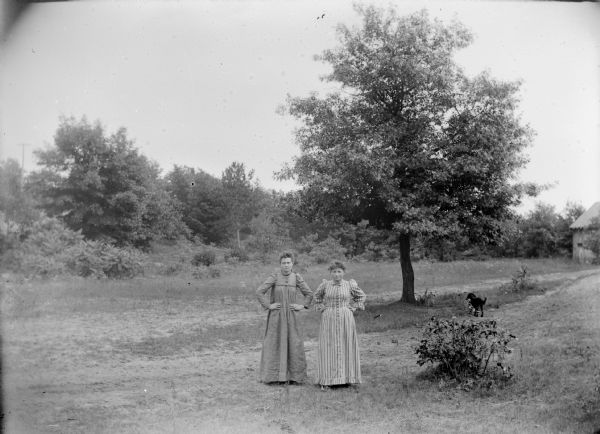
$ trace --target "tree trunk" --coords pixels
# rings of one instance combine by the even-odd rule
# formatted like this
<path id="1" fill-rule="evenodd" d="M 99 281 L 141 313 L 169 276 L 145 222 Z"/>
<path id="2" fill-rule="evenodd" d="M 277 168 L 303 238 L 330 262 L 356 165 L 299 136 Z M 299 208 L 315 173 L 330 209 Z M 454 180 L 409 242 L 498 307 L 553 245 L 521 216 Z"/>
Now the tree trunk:
<path id="1" fill-rule="evenodd" d="M 239 249 L 241 250 L 240 232 L 240 231 L 239 227 L 236 231 L 237 237 L 237 244 Z"/>
<path id="2" fill-rule="evenodd" d="M 414 292 L 414 274 L 410 257 L 410 234 L 402 234 L 400 237 L 400 261 L 402 272 L 403 285 L 401 301 L 414 304 L 416 303 Z"/>

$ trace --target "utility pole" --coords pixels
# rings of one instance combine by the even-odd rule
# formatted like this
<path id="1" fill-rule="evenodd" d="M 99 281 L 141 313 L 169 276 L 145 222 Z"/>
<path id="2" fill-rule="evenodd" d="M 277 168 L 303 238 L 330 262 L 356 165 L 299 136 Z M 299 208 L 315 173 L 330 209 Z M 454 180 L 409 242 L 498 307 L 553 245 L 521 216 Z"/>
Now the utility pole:
<path id="1" fill-rule="evenodd" d="M 30 145 L 22 142 L 21 144 L 17 145 L 22 147 L 22 155 L 21 174 L 21 187 L 22 187 L 25 169 L 24 170 L 24 165 L 25 147 Z"/>

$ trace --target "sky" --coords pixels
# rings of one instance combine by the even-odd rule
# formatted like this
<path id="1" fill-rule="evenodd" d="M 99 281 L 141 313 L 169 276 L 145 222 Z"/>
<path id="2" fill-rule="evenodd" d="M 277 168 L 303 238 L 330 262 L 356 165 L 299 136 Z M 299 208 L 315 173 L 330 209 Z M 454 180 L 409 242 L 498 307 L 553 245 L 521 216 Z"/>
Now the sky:
<path id="1" fill-rule="evenodd" d="M 123 126 L 142 153 L 159 164 L 166 174 L 175 164 L 197 168 L 217 176 L 235 160 L 253 169 L 263 187 L 287 191 L 298 187 L 291 181 L 277 181 L 272 175 L 299 153 L 293 134 L 298 122 L 276 110 L 290 96 L 306 96 L 314 90 L 322 96 L 336 87 L 319 79 L 329 71 L 328 65 L 315 61 L 313 56 L 337 45 L 336 24 L 357 25 L 361 22 L 349 1 L 221 1 L 207 2 L 161 1 L 91 1 L 36 3 L 28 7 L 2 41 L 0 56 L 0 159 L 23 159 L 26 172 L 36 169 L 33 150 L 51 146 L 61 116 L 87 117 L 89 121 L 99 120 L 110 134 Z M 536 133 L 532 146 L 527 151 L 530 161 L 518 179 L 553 186 L 535 199 L 555 206 L 560 212 L 569 200 L 587 207 L 600 200 L 600 10 L 596 3 L 475 1 L 411 2 L 375 2 L 383 8 L 393 4 L 400 14 L 410 13 L 426 7 L 431 15 L 447 22 L 454 17 L 465 24 L 475 35 L 474 44 L 456 54 L 456 60 L 470 77 L 488 69 L 492 76 L 504 80 L 522 80 L 520 114 Z M 524 213 L 532 208 L 535 200 L 527 200 L 520 210 Z"/>

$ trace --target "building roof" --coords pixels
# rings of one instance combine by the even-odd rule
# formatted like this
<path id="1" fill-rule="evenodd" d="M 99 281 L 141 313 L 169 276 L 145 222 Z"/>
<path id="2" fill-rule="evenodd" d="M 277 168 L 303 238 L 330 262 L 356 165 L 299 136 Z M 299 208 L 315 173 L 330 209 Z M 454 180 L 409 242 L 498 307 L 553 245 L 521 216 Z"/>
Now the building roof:
<path id="1" fill-rule="evenodd" d="M 595 219 L 600 219 L 600 202 L 596 202 L 593 206 L 586 211 L 577 219 L 571 224 L 570 229 L 583 229 L 591 226 Z"/>

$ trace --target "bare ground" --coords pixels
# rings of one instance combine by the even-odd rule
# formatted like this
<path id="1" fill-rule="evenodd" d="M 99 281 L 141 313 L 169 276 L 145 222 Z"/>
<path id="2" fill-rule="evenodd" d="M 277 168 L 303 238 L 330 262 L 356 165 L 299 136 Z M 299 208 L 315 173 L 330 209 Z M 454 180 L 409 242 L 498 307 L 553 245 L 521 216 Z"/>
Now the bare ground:
<path id="1" fill-rule="evenodd" d="M 573 409 L 558 397 L 548 397 L 542 389 L 533 395 L 521 394 L 516 402 L 509 397 L 480 399 L 442 389 L 433 392 L 430 386 L 420 388 L 414 378 L 422 369 L 417 366 L 413 347 L 421 333 L 415 328 L 360 335 L 360 342 L 364 384 L 359 388 L 322 392 L 313 384 L 316 347 L 314 339 L 306 342 L 309 382 L 301 386 L 266 386 L 257 381 L 257 369 L 260 356 L 260 338 L 243 342 L 225 338 L 203 346 L 203 330 L 216 324 L 242 327 L 264 317 L 262 310 L 223 300 L 198 314 L 199 305 L 111 312 L 40 310 L 29 315 L 7 316 L 3 319 L 3 384 L 6 433 L 88 433 L 286 432 L 550 432 L 580 432 L 591 425 L 573 417 Z M 571 281 L 558 289 L 517 304 L 506 305 L 486 313 L 517 332 L 519 358 L 532 342 L 545 338 L 551 346 L 554 338 L 566 332 L 561 327 L 582 328 L 586 341 L 600 343 L 600 275 L 588 270 L 552 276 L 567 278 Z M 587 363 L 600 365 L 598 352 L 578 355 L 579 343 L 567 357 L 582 357 Z M 4 297 L 3 313 L 10 312 L 14 306 Z M 435 290 L 452 292 L 465 289 L 448 287 Z M 493 281 L 478 284 L 477 289 L 499 283 Z M 564 390 L 570 390 L 566 373 Z M 482 417 L 472 421 L 474 412 Z"/>

